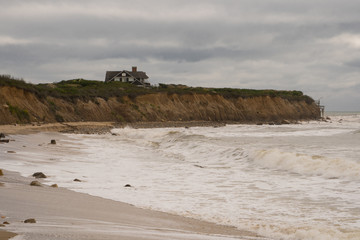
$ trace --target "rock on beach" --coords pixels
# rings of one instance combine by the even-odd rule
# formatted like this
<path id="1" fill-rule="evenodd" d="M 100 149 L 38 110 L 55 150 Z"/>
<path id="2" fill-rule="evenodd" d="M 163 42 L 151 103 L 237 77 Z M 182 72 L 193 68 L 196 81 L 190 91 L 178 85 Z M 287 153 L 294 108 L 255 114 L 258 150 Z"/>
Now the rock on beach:
<path id="1" fill-rule="evenodd" d="M 36 223 L 36 220 L 33 218 L 29 218 L 31 219 L 27 219 L 23 222 L 26 223 Z"/>
<path id="2" fill-rule="evenodd" d="M 47 178 L 47 177 L 44 173 L 40 172 L 35 172 L 32 176 L 36 178 Z"/>
<path id="3" fill-rule="evenodd" d="M 38 181 L 32 181 L 30 184 L 30 186 L 42 186 L 40 182 Z"/>

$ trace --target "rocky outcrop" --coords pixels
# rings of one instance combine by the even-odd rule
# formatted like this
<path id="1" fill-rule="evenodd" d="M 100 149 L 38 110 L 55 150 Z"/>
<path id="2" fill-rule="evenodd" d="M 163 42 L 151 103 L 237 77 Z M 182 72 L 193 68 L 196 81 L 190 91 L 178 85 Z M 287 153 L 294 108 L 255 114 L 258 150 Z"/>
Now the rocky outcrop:
<path id="1" fill-rule="evenodd" d="M 34 94 L 14 87 L 2 86 L 0 89 L 0 124 L 9 124 L 29 122 L 42 122 L 49 123 L 53 122 L 104 121 L 127 122 L 155 122 L 178 121 L 228 121 L 244 123 L 273 122 L 280 122 L 284 120 L 291 121 L 314 119 L 320 118 L 320 111 L 318 107 L 314 102 L 302 100 L 289 100 L 284 98 L 265 96 L 240 98 L 224 98 L 223 96 L 214 94 L 173 94 L 163 93 L 147 94 L 132 98 L 126 97 L 114 97 L 106 99 L 100 98 L 84 101 L 80 99 L 72 100 L 51 97 L 43 98 L 39 98 Z"/>

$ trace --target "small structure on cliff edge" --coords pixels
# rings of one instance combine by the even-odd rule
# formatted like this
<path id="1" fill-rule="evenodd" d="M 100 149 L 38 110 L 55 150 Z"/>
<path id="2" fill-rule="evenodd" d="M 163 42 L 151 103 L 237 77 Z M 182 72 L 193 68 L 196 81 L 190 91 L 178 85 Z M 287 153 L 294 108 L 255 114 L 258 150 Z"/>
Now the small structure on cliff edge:
<path id="1" fill-rule="evenodd" d="M 320 104 L 320 100 L 318 100 L 314 102 L 318 105 L 318 106 L 320 110 L 320 114 L 321 116 L 319 117 L 324 118 L 325 116 L 325 112 L 324 114 L 325 110 L 325 106 L 324 106 Z"/>
<path id="2" fill-rule="evenodd" d="M 133 66 L 131 71 L 126 70 L 118 71 L 107 71 L 106 74 L 105 78 L 105 82 L 117 81 L 129 83 L 140 86 L 149 86 L 150 84 L 148 81 L 149 78 L 144 71 L 137 71 L 137 67 Z"/>

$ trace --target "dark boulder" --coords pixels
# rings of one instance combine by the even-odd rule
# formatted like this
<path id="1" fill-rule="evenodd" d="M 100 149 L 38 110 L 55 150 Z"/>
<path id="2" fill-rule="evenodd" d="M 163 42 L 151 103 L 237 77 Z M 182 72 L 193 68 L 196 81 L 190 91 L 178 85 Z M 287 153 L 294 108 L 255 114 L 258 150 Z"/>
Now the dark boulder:
<path id="1" fill-rule="evenodd" d="M 26 223 L 36 223 L 36 220 L 32 218 L 31 219 L 27 219 L 23 222 Z"/>
<path id="2" fill-rule="evenodd" d="M 81 180 L 76 178 L 77 179 L 72 180 L 74 181 L 77 182 L 83 182 Z"/>
<path id="3" fill-rule="evenodd" d="M 53 184 L 49 187 L 56 188 L 58 188 L 58 185 L 57 184 Z"/>
<path id="4" fill-rule="evenodd" d="M 32 176 L 36 178 L 47 178 L 47 177 L 44 173 L 40 172 L 37 172 L 32 175 Z"/>
<path id="5" fill-rule="evenodd" d="M 56 140 L 52 139 L 50 143 L 52 144 L 56 144 Z"/>
<path id="6" fill-rule="evenodd" d="M 38 181 L 33 181 L 29 184 L 32 186 L 42 186 L 40 182 Z"/>
<path id="7" fill-rule="evenodd" d="M 124 185 L 124 187 L 129 188 L 133 187 L 129 184 L 125 184 L 127 185 Z"/>
<path id="8" fill-rule="evenodd" d="M 2 169 L 0 169 L 0 176 L 3 176 L 4 175 Z"/>
<path id="9" fill-rule="evenodd" d="M 4 133 L 0 133 L 0 139 L 3 138 L 5 138 L 5 134 Z"/>

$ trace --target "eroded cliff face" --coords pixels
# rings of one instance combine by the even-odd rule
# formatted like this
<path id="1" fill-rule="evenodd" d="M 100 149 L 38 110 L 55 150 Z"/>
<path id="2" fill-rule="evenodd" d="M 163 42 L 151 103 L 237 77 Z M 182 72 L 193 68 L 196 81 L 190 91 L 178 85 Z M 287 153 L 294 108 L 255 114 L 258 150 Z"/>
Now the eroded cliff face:
<path id="1" fill-rule="evenodd" d="M 67 122 L 86 121 L 143 122 L 184 121 L 229 121 L 253 123 L 270 121 L 277 122 L 284 120 L 294 121 L 301 120 L 316 119 L 320 118 L 320 112 L 318 106 L 314 103 L 308 103 L 304 101 L 291 101 L 278 97 L 262 97 L 227 99 L 219 95 L 201 94 L 190 94 L 182 95 L 162 93 L 142 95 L 135 98 L 126 97 L 105 99 L 101 98 L 96 98 L 90 101 L 74 100 L 73 101 L 50 97 L 43 99 L 39 99 L 35 94 L 19 89 L 12 87 L 0 87 L 0 124 L 9 124 L 25 122 L 50 122 L 63 121 Z"/>

